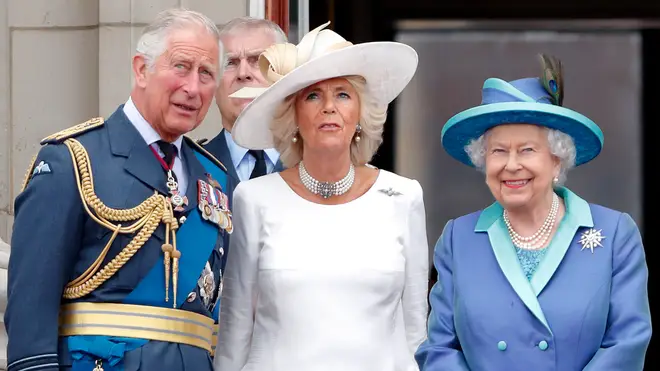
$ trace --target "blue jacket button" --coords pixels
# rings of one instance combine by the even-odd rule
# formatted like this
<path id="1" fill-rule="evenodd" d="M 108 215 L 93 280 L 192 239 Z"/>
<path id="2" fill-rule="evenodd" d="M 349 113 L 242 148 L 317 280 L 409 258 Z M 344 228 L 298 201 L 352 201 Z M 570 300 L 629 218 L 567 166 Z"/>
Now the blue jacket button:
<path id="1" fill-rule="evenodd" d="M 498 348 L 501 352 L 502 351 L 506 350 L 507 346 L 507 343 L 504 341 L 499 341 L 498 344 Z"/>
<path id="2" fill-rule="evenodd" d="M 548 344 L 547 342 L 543 340 L 544 341 L 539 342 L 538 346 L 540 350 L 544 351 L 548 348 Z"/>

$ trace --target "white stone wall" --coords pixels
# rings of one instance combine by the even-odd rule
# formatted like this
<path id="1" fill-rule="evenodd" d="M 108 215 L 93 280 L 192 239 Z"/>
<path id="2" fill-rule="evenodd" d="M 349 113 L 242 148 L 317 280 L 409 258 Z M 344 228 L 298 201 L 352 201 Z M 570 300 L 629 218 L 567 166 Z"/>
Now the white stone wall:
<path id="1" fill-rule="evenodd" d="M 40 138 L 98 115 L 107 116 L 127 99 L 132 85 L 131 60 L 136 42 L 142 29 L 159 11 L 171 7 L 181 6 L 202 12 L 221 25 L 232 18 L 248 14 L 248 0 L 0 0 L 0 240 L 10 242 L 13 217 L 13 201 L 19 191 L 29 162 L 39 149 Z M 195 137 L 211 137 L 220 130 L 220 116 L 214 103 L 205 122 L 191 135 Z M 6 261 L 10 248 L 0 241 L 0 318 L 4 312 L 6 296 Z M 0 370 L 4 370 L 6 341 L 4 326 L 0 326 Z"/>

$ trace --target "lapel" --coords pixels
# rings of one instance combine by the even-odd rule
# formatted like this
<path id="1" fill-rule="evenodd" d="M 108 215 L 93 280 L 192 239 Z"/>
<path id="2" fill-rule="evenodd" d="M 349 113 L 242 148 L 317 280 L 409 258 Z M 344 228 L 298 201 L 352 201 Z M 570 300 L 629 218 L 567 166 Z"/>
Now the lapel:
<path id="1" fill-rule="evenodd" d="M 186 192 L 186 196 L 188 200 L 188 204 L 184 209 L 184 213 L 186 213 L 198 207 L 198 179 L 206 180 L 206 171 L 201 163 L 196 159 L 194 152 L 184 138 L 182 143 L 182 148 L 183 158 L 187 174 L 188 184 Z"/>
<path id="2" fill-rule="evenodd" d="M 559 227 L 548 248 L 547 254 L 541 262 L 531 281 L 532 288 L 538 297 L 548 283 L 559 266 L 570 246 L 572 246 L 575 235 L 580 227 L 593 227 L 593 221 L 590 208 L 587 202 L 566 188 L 557 188 L 556 193 L 563 199 L 566 208 L 565 215 L 560 223 Z"/>
<path id="3" fill-rule="evenodd" d="M 503 209 L 498 203 L 494 203 L 483 211 L 478 220 L 475 228 L 475 232 L 487 232 L 489 237 L 490 243 L 499 266 L 511 286 L 518 296 L 539 321 L 552 333 L 538 300 L 519 263 L 515 249 L 506 229 L 502 216 Z"/>
<path id="4" fill-rule="evenodd" d="M 233 181 L 233 184 L 238 184 L 240 181 L 232 160 L 231 156 L 225 137 L 225 129 L 222 129 L 219 134 L 205 145 L 203 147 L 221 162 L 226 165 L 229 174 Z"/>
<path id="5" fill-rule="evenodd" d="M 123 104 L 109 118 L 107 123 L 110 145 L 113 155 L 118 156 L 125 157 L 124 169 L 136 178 L 150 187 L 165 195 L 169 194 L 167 193 L 165 174 L 160 164 L 153 154 L 144 140 L 136 129 L 123 112 Z"/>
<path id="6" fill-rule="evenodd" d="M 508 281 L 518 296 L 528 308 L 542 323 L 552 333 L 539 302 L 538 297 L 555 273 L 569 248 L 572 244 L 575 234 L 580 227 L 593 227 L 593 222 L 589 204 L 566 188 L 559 188 L 555 191 L 563 199 L 566 206 L 566 213 L 549 247 L 546 255 L 540 264 L 531 281 L 528 281 L 521 267 L 514 247 L 502 217 L 503 208 L 496 202 L 484 210 L 480 216 L 475 227 L 475 232 L 488 232 L 490 243 L 499 266 Z"/>

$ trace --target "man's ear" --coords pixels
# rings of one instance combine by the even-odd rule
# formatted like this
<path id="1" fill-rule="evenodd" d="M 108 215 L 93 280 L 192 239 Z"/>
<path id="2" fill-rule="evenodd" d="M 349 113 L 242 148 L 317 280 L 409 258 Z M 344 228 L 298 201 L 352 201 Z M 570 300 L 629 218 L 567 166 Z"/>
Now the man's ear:
<path id="1" fill-rule="evenodd" d="M 146 88 L 147 74 L 147 67 L 146 62 L 144 57 L 140 55 L 135 55 L 132 60 L 132 67 L 135 79 L 135 84 L 142 88 Z"/>

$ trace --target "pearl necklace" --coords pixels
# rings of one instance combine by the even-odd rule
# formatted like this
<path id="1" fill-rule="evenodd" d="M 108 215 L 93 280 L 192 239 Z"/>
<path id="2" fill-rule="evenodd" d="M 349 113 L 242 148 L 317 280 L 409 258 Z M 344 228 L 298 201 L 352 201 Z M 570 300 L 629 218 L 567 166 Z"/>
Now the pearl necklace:
<path id="1" fill-rule="evenodd" d="M 506 209 L 503 213 L 503 217 L 513 244 L 519 248 L 527 250 L 539 250 L 544 247 L 555 225 L 559 207 L 559 199 L 557 195 L 553 193 L 553 199 L 551 209 L 543 224 L 539 230 L 531 236 L 527 237 L 523 237 L 512 228 Z"/>
<path id="2" fill-rule="evenodd" d="M 302 161 L 299 164 L 299 176 L 302 183 L 308 190 L 314 194 L 319 195 L 325 199 L 327 199 L 332 196 L 338 196 L 347 192 L 352 186 L 355 179 L 355 170 L 353 164 L 351 164 L 347 175 L 337 182 L 321 182 L 312 177 L 307 171 Z"/>

